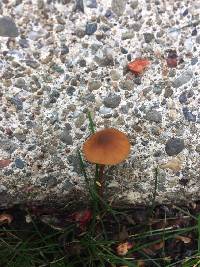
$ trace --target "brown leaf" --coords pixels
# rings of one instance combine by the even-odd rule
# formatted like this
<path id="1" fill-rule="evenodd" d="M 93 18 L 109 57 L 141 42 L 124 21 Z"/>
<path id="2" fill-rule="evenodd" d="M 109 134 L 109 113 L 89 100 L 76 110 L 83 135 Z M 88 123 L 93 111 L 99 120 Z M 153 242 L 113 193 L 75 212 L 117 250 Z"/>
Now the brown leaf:
<path id="1" fill-rule="evenodd" d="M 181 241 L 185 244 L 187 244 L 191 242 L 192 241 L 190 237 L 182 236 L 176 236 L 176 239 Z"/>
<path id="2" fill-rule="evenodd" d="M 11 160 L 9 159 L 4 159 L 0 160 L 0 168 L 3 168 L 8 166 L 11 162 Z"/>
<path id="3" fill-rule="evenodd" d="M 119 241 L 122 242 L 123 242 L 128 239 L 129 235 L 125 226 L 123 226 L 121 231 L 119 233 Z"/>
<path id="4" fill-rule="evenodd" d="M 128 64 L 128 69 L 132 72 L 137 75 L 143 73 L 144 70 L 150 65 L 150 61 L 146 59 L 137 59 L 133 61 Z"/>
<path id="5" fill-rule="evenodd" d="M 13 218 L 13 216 L 9 214 L 4 213 L 0 215 L 0 223 L 2 224 L 6 224 L 4 223 L 9 224 L 12 222 Z"/>

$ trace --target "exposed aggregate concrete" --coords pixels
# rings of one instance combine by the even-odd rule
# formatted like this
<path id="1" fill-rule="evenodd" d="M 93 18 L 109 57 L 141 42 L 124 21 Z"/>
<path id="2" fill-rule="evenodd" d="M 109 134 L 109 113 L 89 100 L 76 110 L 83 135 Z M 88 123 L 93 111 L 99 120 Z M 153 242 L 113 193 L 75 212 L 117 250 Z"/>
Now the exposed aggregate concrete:
<path id="1" fill-rule="evenodd" d="M 89 135 L 87 113 L 90 109 L 98 130 L 107 127 L 114 127 L 128 134 L 132 145 L 131 154 L 125 162 L 110 169 L 107 175 L 107 195 L 119 203 L 149 203 L 153 194 L 155 177 L 155 167 L 166 166 L 159 169 L 158 180 L 157 201 L 161 203 L 172 202 L 186 202 L 200 198 L 200 92 L 199 83 L 200 65 L 199 61 L 200 45 L 200 28 L 199 24 L 200 2 L 196 0 L 192 1 L 106 0 L 53 0 L 28 0 L 18 1 L 0 1 L 0 73 L 1 77 L 0 96 L 0 205 L 6 205 L 24 201 L 67 199 L 72 196 L 79 198 L 84 195 L 85 187 L 77 155 L 77 151 Z M 136 76 L 127 70 L 127 64 L 138 57 L 150 59 L 151 66 L 140 76 Z M 87 167 L 90 173 L 95 168 L 87 162 Z M 174 58 L 167 61 L 169 54 Z M 177 66 L 173 67 L 177 60 Z"/>

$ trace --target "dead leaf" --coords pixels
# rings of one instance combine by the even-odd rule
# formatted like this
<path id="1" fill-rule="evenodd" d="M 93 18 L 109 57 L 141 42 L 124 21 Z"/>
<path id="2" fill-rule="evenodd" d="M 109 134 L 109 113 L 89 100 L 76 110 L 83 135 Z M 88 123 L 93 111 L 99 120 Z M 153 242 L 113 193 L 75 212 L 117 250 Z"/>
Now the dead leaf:
<path id="1" fill-rule="evenodd" d="M 181 241 L 185 244 L 187 244 L 191 242 L 192 241 L 190 237 L 182 236 L 176 236 L 176 239 Z"/>
<path id="2" fill-rule="evenodd" d="M 4 160 L 0 160 L 0 168 L 3 168 L 8 166 L 11 162 L 11 160 L 9 159 L 2 159 Z"/>
<path id="3" fill-rule="evenodd" d="M 143 73 L 144 70 L 150 65 L 150 61 L 146 59 L 137 59 L 133 61 L 128 64 L 128 69 L 135 74 L 138 75 L 142 73 Z"/>
<path id="4" fill-rule="evenodd" d="M 129 242 L 126 242 L 119 244 L 116 248 L 117 255 L 122 256 L 126 255 L 128 252 L 128 250 L 132 248 L 133 246 L 133 244 Z"/>
<path id="5" fill-rule="evenodd" d="M 13 218 L 13 216 L 9 214 L 4 213 L 0 215 L 0 223 L 2 224 L 6 224 L 4 223 L 9 224 L 12 222 Z"/>
<path id="6" fill-rule="evenodd" d="M 161 164 L 160 167 L 162 169 L 170 169 L 177 172 L 178 171 L 180 171 L 182 166 L 181 167 L 182 163 L 178 158 L 173 158 L 173 159 L 164 164 Z"/>

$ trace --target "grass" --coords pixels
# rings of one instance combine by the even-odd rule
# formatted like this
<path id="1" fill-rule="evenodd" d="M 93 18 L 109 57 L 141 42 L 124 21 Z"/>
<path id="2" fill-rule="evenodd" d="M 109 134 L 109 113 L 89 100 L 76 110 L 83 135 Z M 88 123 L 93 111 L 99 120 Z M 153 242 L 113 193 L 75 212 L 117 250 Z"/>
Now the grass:
<path id="1" fill-rule="evenodd" d="M 8 214 L 12 214 L 14 218 L 11 224 L 2 224 L 0 232 L 0 267 L 87 267 L 118 267 L 122 266 L 135 267 L 153 266 L 164 267 L 175 267 L 179 266 L 188 267 L 200 266 L 200 215 L 186 207 L 172 206 L 165 209 L 161 206 L 156 205 L 156 200 L 158 181 L 158 168 L 155 169 L 155 182 L 151 205 L 145 210 L 141 208 L 126 209 L 122 210 L 111 207 L 107 202 L 99 193 L 98 185 L 99 181 L 99 166 L 95 165 L 94 178 L 87 174 L 86 166 L 79 150 L 78 155 L 82 172 L 88 189 L 88 195 L 90 199 L 88 207 L 83 208 L 72 211 L 69 206 L 67 210 L 61 208 L 53 212 L 49 208 L 49 211 L 43 211 L 43 207 L 37 207 L 37 214 L 34 209 L 17 207 L 6 211 Z M 87 209 L 91 212 L 92 218 L 83 224 L 74 220 L 74 214 L 79 215 Z M 128 243 L 132 246 L 123 256 L 117 250 L 119 245 Z M 88 113 L 89 127 L 92 135 L 95 131 L 95 126 L 90 113 Z M 28 215 L 31 220 L 30 222 L 26 222 Z"/>

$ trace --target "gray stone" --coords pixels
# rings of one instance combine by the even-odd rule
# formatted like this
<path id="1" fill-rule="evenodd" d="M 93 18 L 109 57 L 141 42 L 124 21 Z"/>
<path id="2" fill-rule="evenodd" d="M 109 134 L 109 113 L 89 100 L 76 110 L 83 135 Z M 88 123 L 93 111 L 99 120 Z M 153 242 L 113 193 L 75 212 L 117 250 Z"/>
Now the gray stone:
<path id="1" fill-rule="evenodd" d="M 69 47 L 65 45 L 62 45 L 61 50 L 61 55 L 65 55 L 69 53 Z"/>
<path id="2" fill-rule="evenodd" d="M 136 9 L 137 8 L 139 3 L 138 4 L 138 0 L 134 0 L 130 2 L 130 5 L 132 9 Z"/>
<path id="3" fill-rule="evenodd" d="M 182 109 L 184 117 L 187 121 L 194 122 L 196 121 L 196 115 L 195 115 L 190 111 L 189 111 L 188 107 L 183 107 L 183 109 Z"/>
<path id="4" fill-rule="evenodd" d="M 113 93 L 110 94 L 106 97 L 105 97 L 103 101 L 104 105 L 108 108 L 114 108 L 118 107 L 121 101 L 121 99 L 120 95 L 117 95 Z"/>
<path id="5" fill-rule="evenodd" d="M 101 87 L 102 83 L 100 81 L 92 79 L 91 78 L 88 82 L 88 88 L 90 91 L 97 90 Z"/>
<path id="6" fill-rule="evenodd" d="M 14 85 L 19 88 L 27 89 L 26 88 L 26 84 L 25 79 L 21 78 L 18 78 L 15 83 Z"/>
<path id="7" fill-rule="evenodd" d="M 57 181 L 56 177 L 52 176 L 54 175 L 49 175 L 45 177 L 43 177 L 40 181 L 41 185 L 47 187 L 52 187 L 57 185 Z"/>
<path id="8" fill-rule="evenodd" d="M 122 34 L 121 39 L 123 40 L 132 39 L 134 36 L 135 35 L 133 31 L 127 31 L 123 33 Z"/>
<path id="9" fill-rule="evenodd" d="M 70 135 L 68 130 L 64 129 L 60 136 L 60 140 L 67 145 L 73 145 L 73 143 L 72 136 Z"/>
<path id="10" fill-rule="evenodd" d="M 0 20 L 0 36 L 7 37 L 17 37 L 19 34 L 18 30 L 15 23 L 12 19 L 13 18 L 11 18 L 7 16 L 3 17 L 1 17 Z"/>
<path id="11" fill-rule="evenodd" d="M 196 41 L 199 45 L 200 43 L 200 36 L 199 34 L 196 38 Z"/>
<path id="12" fill-rule="evenodd" d="M 187 102 L 187 94 L 184 90 L 184 93 L 183 91 L 179 97 L 179 102 L 182 104 Z"/>
<path id="13" fill-rule="evenodd" d="M 15 96 L 10 99 L 12 100 L 10 100 L 13 105 L 15 105 L 16 109 L 19 110 L 23 110 L 23 103 L 21 99 L 17 96 Z"/>
<path id="14" fill-rule="evenodd" d="M 80 164 L 80 160 L 78 156 L 78 154 L 72 154 L 67 157 L 69 164 L 73 167 L 73 171 L 74 171 L 79 174 L 82 174 L 81 166 Z"/>
<path id="15" fill-rule="evenodd" d="M 168 140 L 165 146 L 165 150 L 166 152 L 169 156 L 173 156 L 179 154 L 185 147 L 184 142 L 185 141 L 179 138 L 172 138 Z"/>
<path id="16" fill-rule="evenodd" d="M 34 69 L 38 68 L 40 65 L 37 61 L 31 60 L 26 60 L 26 65 Z"/>
<path id="17" fill-rule="evenodd" d="M 86 24 L 86 28 L 85 31 L 87 35 L 91 35 L 96 32 L 97 28 L 97 23 L 95 22 L 89 22 Z"/>
<path id="18" fill-rule="evenodd" d="M 85 0 L 84 2 L 87 7 L 92 8 L 97 8 L 97 4 L 96 0 Z"/>
<path id="19" fill-rule="evenodd" d="M 200 154 L 200 144 L 198 144 L 195 149 L 196 152 Z"/>
<path id="20" fill-rule="evenodd" d="M 160 123 L 162 122 L 162 116 L 160 112 L 156 110 L 152 110 L 148 112 L 147 113 L 145 117 L 145 119 L 151 122 Z"/>
<path id="21" fill-rule="evenodd" d="M 120 79 L 120 75 L 118 71 L 116 70 L 111 70 L 110 73 L 111 79 L 114 81 L 116 81 Z"/>
<path id="22" fill-rule="evenodd" d="M 19 158 L 16 158 L 15 160 L 15 164 L 16 168 L 21 169 L 23 169 L 25 165 L 24 161 Z"/>
<path id="23" fill-rule="evenodd" d="M 21 142 L 25 142 L 26 140 L 26 135 L 23 133 L 14 133 L 14 136 Z"/>
<path id="24" fill-rule="evenodd" d="M 191 70 L 187 70 L 176 79 L 172 82 L 172 85 L 175 89 L 176 88 L 180 87 L 187 83 L 191 80 L 193 76 L 193 72 Z"/>
<path id="25" fill-rule="evenodd" d="M 75 0 L 75 6 L 74 10 L 76 11 L 80 11 L 84 13 L 84 7 L 83 0 Z"/>
<path id="26" fill-rule="evenodd" d="M 19 45 L 23 48 L 28 48 L 29 47 L 29 43 L 27 39 L 23 39 L 23 38 L 19 40 Z"/>
<path id="27" fill-rule="evenodd" d="M 144 39 L 146 43 L 150 43 L 154 38 L 154 34 L 152 33 L 145 33 L 143 34 L 144 38 Z"/>
<path id="28" fill-rule="evenodd" d="M 112 11 L 118 16 L 122 16 L 125 10 L 126 6 L 126 4 L 127 0 L 112 0 L 111 7 Z"/>
<path id="29" fill-rule="evenodd" d="M 125 81 L 121 81 L 119 84 L 120 88 L 124 90 L 133 90 L 134 88 L 134 82 L 131 80 L 123 80 Z"/>

